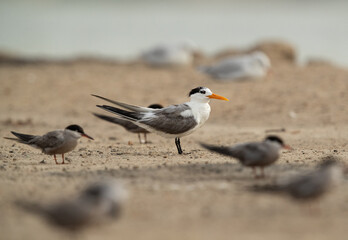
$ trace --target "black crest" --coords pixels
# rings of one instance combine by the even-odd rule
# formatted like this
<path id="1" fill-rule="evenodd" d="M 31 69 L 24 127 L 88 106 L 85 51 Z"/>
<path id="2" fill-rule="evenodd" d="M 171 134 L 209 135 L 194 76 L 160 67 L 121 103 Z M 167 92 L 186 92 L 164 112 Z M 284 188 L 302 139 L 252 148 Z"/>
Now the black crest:
<path id="1" fill-rule="evenodd" d="M 147 107 L 149 108 L 156 109 L 160 109 L 164 107 L 160 104 L 152 104 Z"/>
<path id="2" fill-rule="evenodd" d="M 277 142 L 283 146 L 284 144 L 283 140 L 277 136 L 273 135 L 269 135 L 271 136 L 267 136 L 266 139 L 267 140 Z"/>
<path id="3" fill-rule="evenodd" d="M 189 97 L 194 94 L 197 93 L 198 93 L 203 89 L 205 88 L 203 87 L 199 87 L 192 89 L 189 94 Z"/>
<path id="4" fill-rule="evenodd" d="M 65 128 L 70 130 L 72 131 L 75 131 L 80 133 L 84 133 L 84 132 L 83 128 L 78 125 L 74 124 L 76 125 L 70 125 L 67 127 Z"/>

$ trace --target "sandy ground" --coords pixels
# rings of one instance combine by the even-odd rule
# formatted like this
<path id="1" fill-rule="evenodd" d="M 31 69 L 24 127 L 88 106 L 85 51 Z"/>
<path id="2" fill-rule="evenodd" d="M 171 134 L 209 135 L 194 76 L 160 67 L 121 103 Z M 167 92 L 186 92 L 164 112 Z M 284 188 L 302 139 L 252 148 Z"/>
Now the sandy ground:
<path id="1" fill-rule="evenodd" d="M 81 139 L 78 148 L 66 155 L 71 163 L 64 165 L 55 165 L 53 158 L 27 146 L 2 139 L 0 146 L 0 239 L 59 239 L 70 237 L 67 233 L 51 226 L 38 217 L 22 211 L 15 206 L 14 201 L 20 199 L 45 203 L 73 195 L 87 183 L 101 176 L 111 176 L 124 181 L 131 195 L 125 205 L 123 217 L 118 221 L 84 231 L 77 237 L 85 239 L 233 239 L 344 239 L 348 233 L 348 181 L 315 205 L 315 211 L 282 195 L 257 194 L 248 190 L 249 186 L 270 182 L 285 175 L 296 174 L 312 169 L 324 155 L 332 154 L 348 164 L 348 116 L 347 112 L 348 94 L 348 71 L 325 63 L 319 63 L 301 67 L 286 62 L 275 64 L 273 75 L 261 81 L 218 83 L 198 73 L 191 67 L 164 69 L 153 69 L 140 64 L 119 64 L 110 62 L 78 61 L 65 63 L 4 64 L 0 65 L 0 137 L 11 137 L 10 130 L 26 133 L 40 134 L 75 123 L 81 125 L 96 141 Z M 95 118 L 90 112 L 103 112 L 94 106 L 104 102 L 89 95 L 93 93 L 137 105 L 148 105 L 156 102 L 165 105 L 186 102 L 189 90 L 198 86 L 207 86 L 216 93 L 229 98 L 231 102 L 211 101 L 212 112 L 210 118 L 204 126 L 192 135 L 182 138 L 183 156 L 177 154 L 173 139 L 166 139 L 149 134 L 151 144 L 140 145 L 135 134 L 128 133 L 122 128 Z M 295 150 L 283 151 L 282 159 L 267 169 L 268 179 L 262 180 L 253 178 L 250 170 L 243 168 L 234 160 L 208 152 L 199 146 L 198 141 L 227 145 L 264 138 L 266 129 L 286 128 L 278 134 Z"/>

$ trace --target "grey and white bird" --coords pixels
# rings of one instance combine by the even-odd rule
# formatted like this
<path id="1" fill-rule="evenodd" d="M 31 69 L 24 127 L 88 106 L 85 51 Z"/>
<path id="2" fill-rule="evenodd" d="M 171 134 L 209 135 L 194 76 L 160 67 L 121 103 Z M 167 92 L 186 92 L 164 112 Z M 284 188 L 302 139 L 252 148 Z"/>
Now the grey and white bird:
<path id="1" fill-rule="evenodd" d="M 127 193 L 123 186 L 115 180 L 103 180 L 91 184 L 71 199 L 58 201 L 50 204 L 42 204 L 19 200 L 15 202 L 17 206 L 29 212 L 39 215 L 55 226 L 71 231 L 77 231 L 92 225 L 97 225 L 120 217 L 122 210 L 122 205 L 127 197 Z"/>
<path id="2" fill-rule="evenodd" d="M 230 57 L 226 58 L 215 64 L 210 66 L 202 66 L 198 68 L 198 70 L 216 79 L 225 80 L 233 80 L 247 78 L 262 78 L 266 76 L 270 72 L 271 66 L 270 60 L 267 55 L 259 51 L 257 51 L 252 53 L 243 55 Z"/>
<path id="3" fill-rule="evenodd" d="M 197 50 L 197 46 L 191 41 L 183 41 L 182 43 L 174 44 L 161 44 L 153 47 L 145 51 L 141 55 L 141 59 L 146 63 L 151 66 L 160 67 L 170 66 L 187 65 L 192 63 L 194 54 Z"/>
<path id="4" fill-rule="evenodd" d="M 131 121 L 137 125 L 161 136 L 168 138 L 174 138 L 179 155 L 183 153 L 180 143 L 180 138 L 190 134 L 203 125 L 209 117 L 211 109 L 209 103 L 210 99 L 219 99 L 228 101 L 228 99 L 213 93 L 209 88 L 203 87 L 198 87 L 191 90 L 189 94 L 190 101 L 182 104 L 168 106 L 161 109 L 154 109 L 126 104 L 121 102 L 111 100 L 100 96 L 92 95 L 119 106 L 128 110 L 125 110 L 106 105 L 96 105 L 100 108 L 115 114 L 123 118 Z"/>
<path id="5" fill-rule="evenodd" d="M 140 143 L 147 143 L 147 135 L 149 132 L 149 131 L 135 124 L 128 120 L 118 118 L 105 115 L 101 114 L 93 113 L 95 116 L 99 118 L 112 123 L 117 124 L 123 127 L 128 131 L 133 133 L 137 133 L 138 134 L 138 138 Z M 163 106 L 159 104 L 152 104 L 147 107 L 149 108 L 155 109 L 159 109 L 163 108 Z M 142 141 L 141 136 L 141 134 L 144 134 L 144 141 Z"/>
<path id="6" fill-rule="evenodd" d="M 304 201 L 305 200 L 313 200 L 323 196 L 339 185 L 343 178 L 343 169 L 337 160 L 328 157 L 328 159 L 323 161 L 316 169 L 306 174 L 294 176 L 293 178 L 282 179 L 275 184 L 274 185 L 256 186 L 252 189 L 261 192 L 276 192 L 285 193 L 295 199 Z"/>
<path id="7" fill-rule="evenodd" d="M 262 142 L 251 142 L 239 144 L 232 146 L 217 146 L 201 143 L 201 146 L 211 151 L 224 155 L 238 159 L 241 164 L 248 167 L 252 167 L 253 169 L 254 176 L 257 177 L 256 172 L 256 167 L 261 167 L 261 176 L 259 177 L 264 177 L 264 167 L 273 164 L 280 156 L 280 150 L 283 148 L 287 149 L 291 149 L 289 145 L 284 144 L 283 140 L 277 136 L 270 135 L 265 138 Z"/>
<path id="8" fill-rule="evenodd" d="M 73 150 L 77 146 L 79 138 L 84 137 L 94 140 L 93 138 L 88 135 L 84 132 L 83 128 L 78 125 L 70 125 L 64 129 L 52 131 L 45 134 L 41 136 L 24 134 L 12 131 L 10 132 L 18 138 L 6 138 L 4 139 L 14 140 L 18 142 L 23 143 L 42 150 L 42 152 L 48 155 L 53 155 L 56 164 L 58 164 L 56 157 L 56 154 L 62 154 L 62 164 L 66 163 L 65 162 L 64 154 Z"/>

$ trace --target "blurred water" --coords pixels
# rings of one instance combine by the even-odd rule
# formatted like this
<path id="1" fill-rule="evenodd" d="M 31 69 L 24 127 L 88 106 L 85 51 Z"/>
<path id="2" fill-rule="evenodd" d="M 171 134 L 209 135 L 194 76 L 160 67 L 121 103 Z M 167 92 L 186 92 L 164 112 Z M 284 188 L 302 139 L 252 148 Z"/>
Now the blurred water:
<path id="1" fill-rule="evenodd" d="M 299 52 L 300 60 L 304 61 L 309 57 L 322 57 L 348 67 L 348 53 L 346 46 L 348 38 L 348 1 L 316 1 L 312 0 L 302 1 L 271 0 L 247 1 L 239 0 L 227 1 L 219 0 L 211 1 L 185 0 L 167 1 L 129 1 L 123 0 L 113 1 L 109 0 L 89 1 L 79 0 L 71 1 L 47 0 L 7 1 L 1 0 L 0 5 L 0 50 L 11 50 L 27 56 L 42 56 L 58 58 L 79 55 L 95 54 L 128 59 L 136 56 L 142 50 L 159 42 L 174 42 L 185 39 L 190 39 L 194 41 L 207 53 L 212 53 L 227 47 L 247 47 L 261 40 L 268 39 L 282 39 L 294 44 Z"/>

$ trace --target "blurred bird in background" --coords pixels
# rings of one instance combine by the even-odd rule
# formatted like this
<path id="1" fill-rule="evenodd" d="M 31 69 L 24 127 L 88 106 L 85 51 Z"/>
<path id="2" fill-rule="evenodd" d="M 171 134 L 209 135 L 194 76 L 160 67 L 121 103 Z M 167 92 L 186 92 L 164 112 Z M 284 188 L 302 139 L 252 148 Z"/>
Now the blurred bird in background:
<path id="1" fill-rule="evenodd" d="M 141 55 L 141 59 L 147 64 L 151 66 L 158 67 L 176 66 L 185 65 L 190 65 L 194 58 L 195 53 L 198 52 L 198 48 L 196 44 L 191 41 L 187 40 L 180 43 L 174 44 L 161 44 L 153 47 L 145 51 Z"/>
<path id="2" fill-rule="evenodd" d="M 270 72 L 271 68 L 271 62 L 268 56 L 264 53 L 260 51 L 256 51 L 249 54 L 235 56 L 226 58 L 210 66 L 202 66 L 198 68 L 199 71 L 204 73 L 210 76 L 215 79 L 222 80 L 237 80 L 249 78 L 262 78 L 266 76 Z"/>

